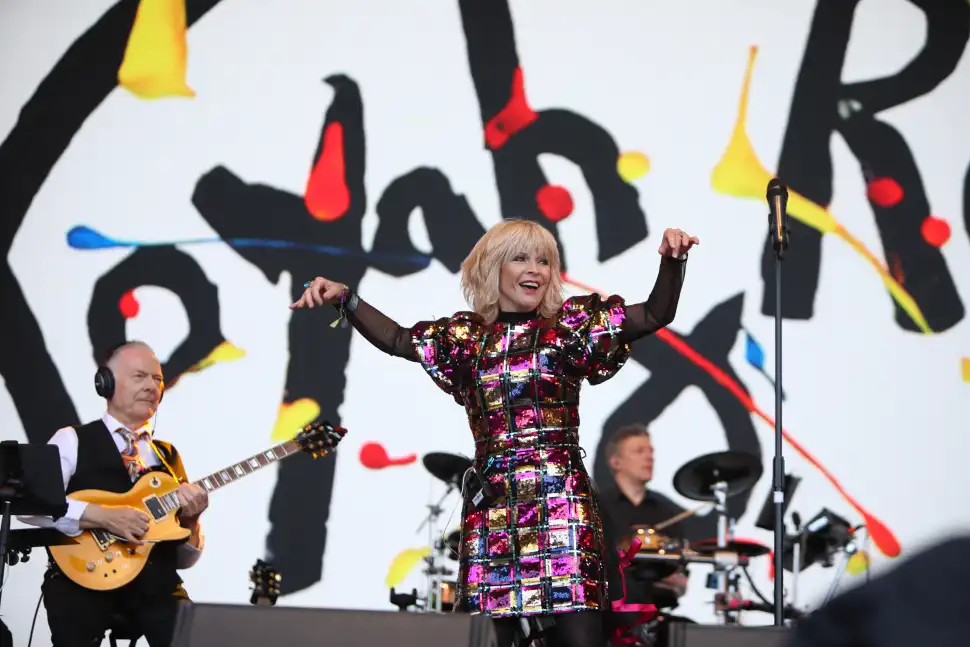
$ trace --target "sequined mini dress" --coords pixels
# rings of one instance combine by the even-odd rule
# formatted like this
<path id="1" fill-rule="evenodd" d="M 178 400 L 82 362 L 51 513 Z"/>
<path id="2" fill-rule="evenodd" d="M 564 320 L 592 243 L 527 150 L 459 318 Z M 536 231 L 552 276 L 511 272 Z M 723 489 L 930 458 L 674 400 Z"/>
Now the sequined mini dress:
<path id="1" fill-rule="evenodd" d="M 568 298 L 554 318 L 540 318 L 534 313 L 501 313 L 497 321 L 488 324 L 476 313 L 466 312 L 401 329 L 362 302 L 351 321 L 373 344 L 392 354 L 418 360 L 435 384 L 465 409 L 475 448 L 473 464 L 491 485 L 495 499 L 486 509 L 478 510 L 467 503 L 463 506 L 456 611 L 485 614 L 497 618 L 604 609 L 607 604 L 603 527 L 579 437 L 579 395 L 583 380 L 597 385 L 613 377 L 630 357 L 629 342 L 664 326 L 673 316 L 683 277 L 683 262 L 664 262 L 648 302 L 627 307 L 621 297 L 592 295 Z"/>

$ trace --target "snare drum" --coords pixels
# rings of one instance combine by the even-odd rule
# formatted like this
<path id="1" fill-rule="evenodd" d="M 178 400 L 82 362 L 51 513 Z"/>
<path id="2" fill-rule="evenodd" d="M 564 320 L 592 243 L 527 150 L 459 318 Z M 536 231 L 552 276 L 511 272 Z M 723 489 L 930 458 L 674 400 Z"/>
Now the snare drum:
<path id="1" fill-rule="evenodd" d="M 683 547 L 683 542 L 674 539 L 645 526 L 633 526 L 634 538 L 639 539 L 641 546 L 638 552 L 648 552 L 660 554 L 675 553 L 679 553 Z"/>

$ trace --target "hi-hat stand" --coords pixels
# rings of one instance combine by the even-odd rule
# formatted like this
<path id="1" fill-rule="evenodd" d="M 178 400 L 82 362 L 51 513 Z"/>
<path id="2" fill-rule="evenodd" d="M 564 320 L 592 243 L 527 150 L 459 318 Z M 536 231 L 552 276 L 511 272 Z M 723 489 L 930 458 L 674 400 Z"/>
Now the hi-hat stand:
<path id="1" fill-rule="evenodd" d="M 437 503 L 428 505 L 428 515 L 419 527 L 418 532 L 426 525 L 428 526 L 428 537 L 429 553 L 424 559 L 426 566 L 424 573 L 427 577 L 427 591 L 423 601 L 423 610 L 427 612 L 443 612 L 441 588 L 443 578 L 454 574 L 451 570 L 440 564 L 438 558 L 444 554 L 444 542 L 436 537 L 437 529 L 437 522 L 443 511 L 443 503 L 456 488 L 455 484 L 449 483 L 447 489 Z"/>
<path id="2" fill-rule="evenodd" d="M 728 544 L 734 540 L 734 520 L 729 520 L 727 507 L 728 485 L 725 481 L 718 481 L 711 488 L 715 503 L 715 513 L 717 517 L 717 550 L 715 554 L 713 577 L 715 591 L 715 609 L 721 624 L 728 625 L 738 624 L 741 599 L 739 585 L 739 576 L 735 571 L 738 564 L 737 556 L 728 550 Z"/>
<path id="3" fill-rule="evenodd" d="M 775 258 L 775 452 L 772 478 L 773 502 L 775 507 L 774 530 L 774 623 L 778 627 L 784 625 L 784 566 L 785 530 L 784 526 L 785 476 L 783 447 L 782 396 L 782 262 L 789 245 L 789 226 L 787 210 L 788 189 L 779 178 L 773 178 L 767 185 L 766 197 L 769 207 L 769 227 Z"/>

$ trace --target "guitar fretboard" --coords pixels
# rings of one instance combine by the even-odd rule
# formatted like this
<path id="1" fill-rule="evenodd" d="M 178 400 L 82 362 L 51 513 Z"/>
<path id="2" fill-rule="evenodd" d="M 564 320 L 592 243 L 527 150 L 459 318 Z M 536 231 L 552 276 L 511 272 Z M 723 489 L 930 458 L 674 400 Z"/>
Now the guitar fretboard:
<path id="1" fill-rule="evenodd" d="M 262 468 L 301 451 L 301 445 L 295 440 L 290 440 L 270 448 L 202 478 L 194 483 L 204 488 L 208 492 L 212 492 L 224 486 L 248 475 Z M 175 491 L 159 497 L 166 512 L 179 508 L 180 504 Z"/>

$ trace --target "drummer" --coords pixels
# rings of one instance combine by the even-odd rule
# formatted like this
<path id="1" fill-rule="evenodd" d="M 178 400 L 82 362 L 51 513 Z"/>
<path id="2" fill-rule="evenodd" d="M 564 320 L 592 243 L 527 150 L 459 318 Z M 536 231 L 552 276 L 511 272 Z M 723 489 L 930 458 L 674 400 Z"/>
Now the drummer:
<path id="1" fill-rule="evenodd" d="M 672 500 L 647 487 L 653 476 L 654 452 L 649 430 L 642 424 L 630 424 L 617 429 L 605 447 L 613 481 L 599 493 L 600 505 L 604 513 L 604 524 L 608 524 L 607 532 L 615 542 L 631 535 L 633 526 L 652 526 L 673 517 L 682 511 Z M 686 593 L 688 576 L 681 570 L 661 578 L 649 567 L 637 565 L 626 572 L 627 601 L 633 603 L 653 604 L 662 609 L 676 606 L 678 599 Z M 660 532 L 676 541 L 685 539 L 683 521 L 663 528 Z"/>

